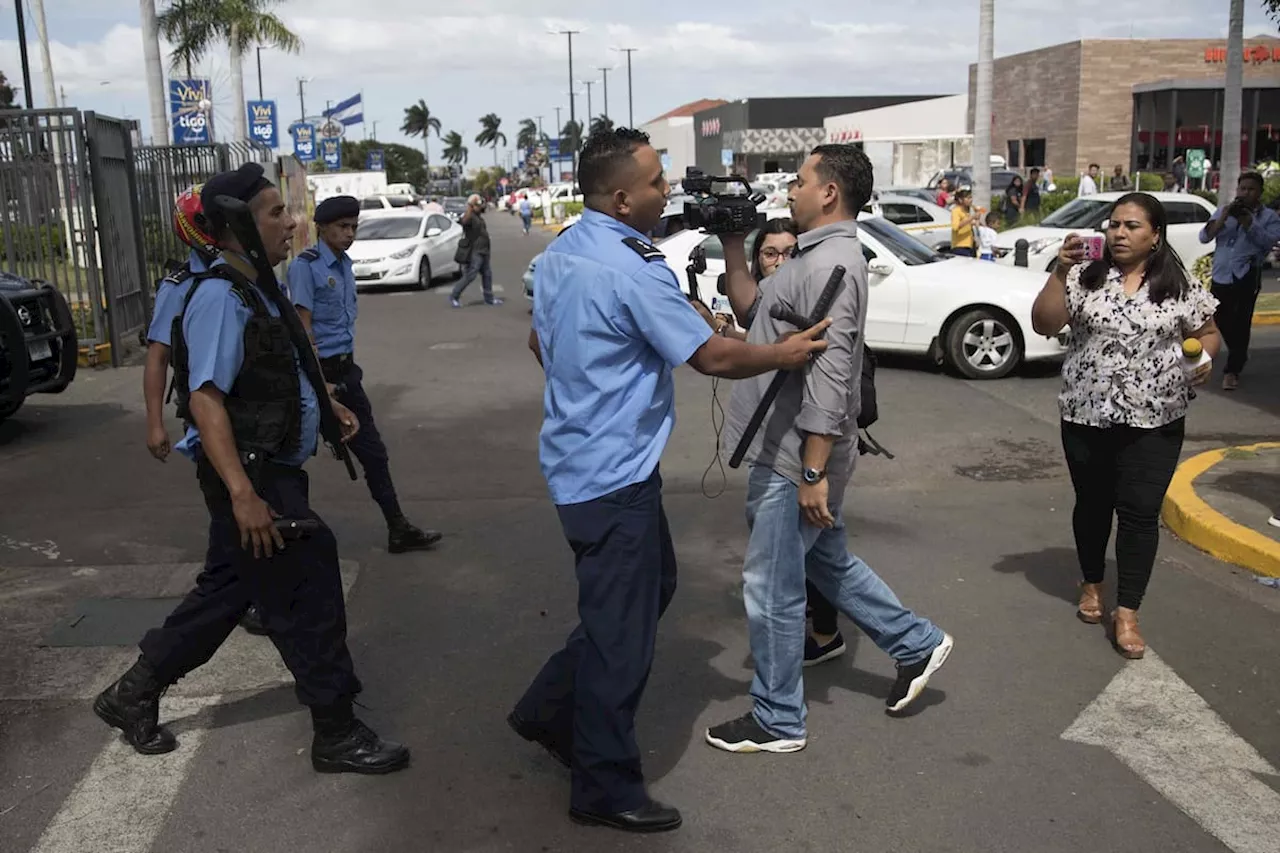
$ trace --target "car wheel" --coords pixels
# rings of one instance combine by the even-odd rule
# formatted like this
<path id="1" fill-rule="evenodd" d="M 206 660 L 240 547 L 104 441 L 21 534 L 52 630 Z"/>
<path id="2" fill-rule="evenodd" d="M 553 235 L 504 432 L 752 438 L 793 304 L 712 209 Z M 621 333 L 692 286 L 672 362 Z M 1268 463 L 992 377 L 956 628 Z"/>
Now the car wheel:
<path id="1" fill-rule="evenodd" d="M 0 403 L 0 422 L 16 413 L 22 406 L 25 400 L 19 400 L 6 403 Z"/>
<path id="2" fill-rule="evenodd" d="M 963 314 L 952 323 L 946 335 L 946 353 L 950 365 L 963 376 L 970 379 L 998 379 L 1006 376 L 1020 364 L 1023 355 L 1021 342 L 1013 324 L 1005 317 L 988 309 L 974 309 Z"/>
<path id="3" fill-rule="evenodd" d="M 418 284 L 417 286 L 419 290 L 425 290 L 429 288 L 432 280 L 432 273 L 429 260 L 424 256 L 420 262 L 418 274 Z"/>

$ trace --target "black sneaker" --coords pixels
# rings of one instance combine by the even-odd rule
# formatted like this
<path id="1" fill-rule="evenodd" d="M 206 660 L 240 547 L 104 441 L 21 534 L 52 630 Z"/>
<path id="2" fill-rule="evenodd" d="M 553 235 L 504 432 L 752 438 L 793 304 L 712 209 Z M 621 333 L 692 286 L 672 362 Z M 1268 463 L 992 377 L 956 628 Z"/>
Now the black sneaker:
<path id="1" fill-rule="evenodd" d="M 903 710 L 917 698 L 924 689 L 930 678 L 946 661 L 952 650 L 954 642 L 951 636 L 944 633 L 942 641 L 936 646 L 928 657 L 918 663 L 907 666 L 898 665 L 897 670 L 897 677 L 886 702 L 889 712 L 898 712 Z"/>
<path id="2" fill-rule="evenodd" d="M 751 712 L 739 718 L 707 729 L 705 736 L 707 743 L 714 747 L 725 751 L 737 753 L 754 753 L 758 752 L 787 753 L 799 751 L 805 748 L 807 740 L 803 738 L 795 739 L 775 737 L 764 730 L 757 722 Z"/>
<path id="3" fill-rule="evenodd" d="M 268 632 L 263 623 L 260 611 L 257 606 L 251 604 L 247 609 L 240 619 L 239 624 L 246 632 L 258 636 L 266 636 Z"/>
<path id="4" fill-rule="evenodd" d="M 416 527 L 405 518 L 401 517 L 392 521 L 389 525 L 388 549 L 390 553 L 403 553 L 411 551 L 425 550 L 430 548 L 442 539 L 442 533 L 431 529 L 423 530 Z"/>
<path id="5" fill-rule="evenodd" d="M 812 635 L 806 636 L 803 665 L 805 667 L 810 667 L 843 655 L 848 650 L 841 634 L 837 632 L 832 640 L 825 645 L 819 646 L 817 642 Z"/>

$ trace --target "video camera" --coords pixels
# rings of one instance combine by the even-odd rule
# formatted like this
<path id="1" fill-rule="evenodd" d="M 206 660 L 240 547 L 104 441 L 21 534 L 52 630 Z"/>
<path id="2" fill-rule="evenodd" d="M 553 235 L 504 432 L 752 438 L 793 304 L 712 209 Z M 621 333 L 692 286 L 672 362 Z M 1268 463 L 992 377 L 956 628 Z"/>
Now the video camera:
<path id="1" fill-rule="evenodd" d="M 683 191 L 694 199 L 685 203 L 684 212 L 687 228 L 702 229 L 711 234 L 745 233 L 764 225 L 766 216 L 756 208 L 766 197 L 753 192 L 747 179 L 740 176 L 714 177 L 704 174 L 700 169 L 690 166 L 682 183 Z"/>

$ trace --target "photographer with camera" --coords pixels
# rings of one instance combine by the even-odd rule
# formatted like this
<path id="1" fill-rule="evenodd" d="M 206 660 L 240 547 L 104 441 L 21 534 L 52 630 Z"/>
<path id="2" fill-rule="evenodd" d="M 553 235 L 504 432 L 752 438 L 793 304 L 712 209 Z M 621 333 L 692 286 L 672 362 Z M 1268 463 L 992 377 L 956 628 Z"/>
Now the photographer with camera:
<path id="1" fill-rule="evenodd" d="M 830 310 L 829 346 L 801 375 L 785 384 L 745 457 L 750 464 L 746 511 L 750 531 L 744 568 L 744 594 L 755 674 L 750 690 L 755 710 L 705 731 L 708 744 L 730 752 L 793 752 L 805 748 L 806 736 L 802 673 L 806 640 L 805 615 L 806 579 L 898 663 L 898 675 L 887 702 L 890 712 L 900 711 L 917 698 L 933 673 L 946 661 L 953 639 L 933 624 L 909 611 L 866 563 L 849 553 L 841 506 L 857 455 L 864 336 L 868 291 L 867 266 L 855 217 L 872 196 L 873 172 L 867 156 L 855 145 L 819 145 L 804 163 L 788 197 L 799 232 L 799 254 L 771 276 L 768 287 L 758 288 L 746 263 L 743 234 L 723 236 L 728 291 L 741 318 L 743 304 L 759 301 L 748 342 L 770 341 L 791 325 L 779 316 L 805 315 L 815 306 L 837 266 L 847 270 Z M 736 382 L 728 416 L 727 447 L 737 444 L 765 398 L 769 379 Z"/>
<path id="2" fill-rule="evenodd" d="M 672 831 L 682 823 L 679 811 L 648 798 L 633 721 L 653 660 L 657 624 L 677 586 L 675 552 L 663 506 L 658 464 L 675 421 L 673 369 L 686 362 L 703 374 L 735 379 L 802 367 L 827 347 L 819 337 L 830 324 L 827 320 L 776 343 L 750 344 L 714 335 L 689 302 L 663 253 L 643 236 L 658 224 L 670 192 L 660 159 L 644 132 L 623 128 L 591 134 L 580 155 L 579 179 L 586 198 L 582 220 L 551 243 L 536 268 L 534 319 L 528 345 L 545 369 L 544 417 L 539 444 L 540 463 L 576 564 L 579 621 L 562 649 L 549 659 L 507 720 L 516 734 L 540 745 L 571 770 L 571 820 L 634 832 Z"/>
<path id="3" fill-rule="evenodd" d="M 1219 302 L 1215 319 L 1228 353 L 1223 376 L 1223 390 L 1235 391 L 1247 360 L 1254 307 L 1261 288 L 1262 261 L 1280 238 L 1280 214 L 1261 205 L 1264 182 L 1262 175 L 1255 171 L 1246 171 L 1240 175 L 1235 195 L 1200 232 L 1200 243 L 1216 242 L 1212 265 L 1212 294 Z"/>

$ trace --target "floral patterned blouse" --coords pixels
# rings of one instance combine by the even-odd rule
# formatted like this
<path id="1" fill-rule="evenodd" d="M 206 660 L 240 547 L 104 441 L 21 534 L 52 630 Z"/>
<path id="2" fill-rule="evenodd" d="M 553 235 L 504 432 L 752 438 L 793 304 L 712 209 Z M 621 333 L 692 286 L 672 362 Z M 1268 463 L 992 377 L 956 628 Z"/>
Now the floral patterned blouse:
<path id="1" fill-rule="evenodd" d="M 1122 271 L 1112 266 L 1102 287 L 1089 292 L 1080 281 L 1085 264 L 1076 264 L 1067 275 L 1066 296 L 1072 335 L 1063 369 L 1063 388 L 1059 396 L 1060 417 L 1069 422 L 1098 428 L 1121 424 L 1141 428 L 1159 428 L 1186 415 L 1189 388 L 1182 366 L 1181 343 L 1185 336 L 1213 318 L 1218 301 L 1193 279 L 1183 298 L 1166 298 L 1160 305 L 1152 302 L 1145 282 L 1132 297 L 1124 292 Z"/>

